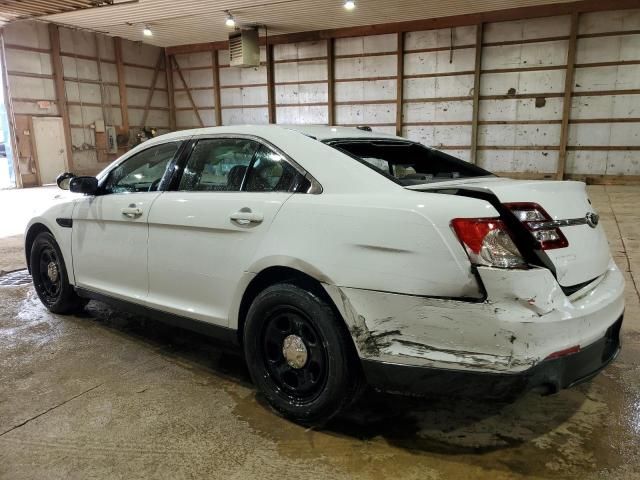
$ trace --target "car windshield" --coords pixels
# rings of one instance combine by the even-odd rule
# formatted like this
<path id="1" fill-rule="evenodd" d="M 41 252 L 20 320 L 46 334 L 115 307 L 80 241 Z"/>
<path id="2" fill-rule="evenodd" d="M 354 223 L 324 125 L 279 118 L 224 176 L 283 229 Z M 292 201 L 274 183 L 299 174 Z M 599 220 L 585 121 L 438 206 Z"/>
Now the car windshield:
<path id="1" fill-rule="evenodd" d="M 465 178 L 494 175 L 479 167 L 444 153 L 413 142 L 381 139 L 347 139 L 326 141 L 327 144 L 345 153 L 390 179 L 404 186 L 423 184 L 461 178 Z"/>

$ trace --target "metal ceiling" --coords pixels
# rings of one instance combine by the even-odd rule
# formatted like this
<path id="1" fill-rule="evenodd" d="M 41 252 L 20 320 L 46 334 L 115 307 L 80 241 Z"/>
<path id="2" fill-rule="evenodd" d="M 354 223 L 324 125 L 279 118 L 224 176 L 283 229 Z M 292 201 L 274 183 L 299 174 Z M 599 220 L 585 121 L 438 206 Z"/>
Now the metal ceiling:
<path id="1" fill-rule="evenodd" d="M 46 15 L 54 14 L 104 6 L 118 3 L 117 0 L 2 0 L 0 3 L 0 24 L 16 20 L 40 17 Z"/>
<path id="2" fill-rule="evenodd" d="M 140 0 L 136 2 L 102 8 L 76 11 L 46 16 L 46 20 L 65 25 L 102 32 L 111 35 L 164 47 L 188 44 L 226 40 L 230 29 L 225 26 L 225 10 L 229 10 L 240 24 L 267 24 L 270 34 L 278 34 L 416 20 L 556 3 L 564 3 L 569 0 L 356 0 L 357 8 L 350 12 L 343 8 L 344 0 Z M 147 24 L 153 32 L 153 37 L 144 37 L 142 31 Z"/>

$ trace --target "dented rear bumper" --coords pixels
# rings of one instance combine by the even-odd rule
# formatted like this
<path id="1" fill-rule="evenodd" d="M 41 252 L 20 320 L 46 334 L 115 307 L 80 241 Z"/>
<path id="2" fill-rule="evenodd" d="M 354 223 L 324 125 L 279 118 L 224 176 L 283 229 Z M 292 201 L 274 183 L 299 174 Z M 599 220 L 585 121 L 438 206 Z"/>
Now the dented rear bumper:
<path id="1" fill-rule="evenodd" d="M 369 373 L 370 381 L 396 375 L 391 372 L 401 367 L 415 367 L 418 378 L 428 379 L 433 371 L 459 374 L 461 382 L 466 382 L 463 374 L 474 373 L 504 377 L 527 383 L 545 372 L 549 384 L 565 388 L 587 374 L 580 368 L 569 367 L 573 361 L 585 359 L 586 365 L 596 373 L 605 360 L 596 365 L 582 352 L 603 339 L 622 315 L 624 308 L 624 279 L 615 264 L 611 262 L 607 271 L 582 290 L 567 297 L 548 269 L 510 270 L 478 267 L 478 273 L 487 292 L 486 300 L 476 302 L 451 299 L 434 298 L 324 285 L 345 320 L 366 371 L 378 366 L 382 373 Z M 580 356 L 568 359 L 546 360 L 551 354 L 578 346 L 581 350 Z"/>
<path id="2" fill-rule="evenodd" d="M 619 334 L 622 321 L 621 316 L 607 331 L 604 336 L 576 353 L 559 358 L 543 361 L 531 368 L 522 372 L 508 373 L 475 372 L 399 364 L 370 360 L 363 360 L 363 370 L 368 383 L 375 388 L 389 392 L 419 395 L 437 394 L 470 395 L 482 397 L 503 397 L 538 388 L 543 393 L 554 393 L 564 388 L 568 388 L 591 379 L 615 359 L 620 350 L 620 341 Z"/>

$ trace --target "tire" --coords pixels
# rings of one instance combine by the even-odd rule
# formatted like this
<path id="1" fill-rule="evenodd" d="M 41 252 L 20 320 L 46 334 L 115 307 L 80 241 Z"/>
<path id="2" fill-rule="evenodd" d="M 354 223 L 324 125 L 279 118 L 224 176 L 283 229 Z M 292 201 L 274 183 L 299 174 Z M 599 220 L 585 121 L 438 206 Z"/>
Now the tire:
<path id="1" fill-rule="evenodd" d="M 33 282 L 37 295 L 48 310 L 57 314 L 68 314 L 82 310 L 88 301 L 79 297 L 76 293 L 73 286 L 69 283 L 67 271 L 61 251 L 52 234 L 48 232 L 42 232 L 36 238 L 33 243 L 30 254 L 30 263 Z"/>
<path id="2" fill-rule="evenodd" d="M 360 389 L 362 375 L 353 343 L 345 326 L 328 303 L 317 294 L 292 284 L 283 283 L 269 286 L 255 298 L 248 311 L 244 332 L 244 348 L 246 360 L 253 382 L 276 411 L 293 421 L 309 426 L 321 426 L 351 403 Z"/>

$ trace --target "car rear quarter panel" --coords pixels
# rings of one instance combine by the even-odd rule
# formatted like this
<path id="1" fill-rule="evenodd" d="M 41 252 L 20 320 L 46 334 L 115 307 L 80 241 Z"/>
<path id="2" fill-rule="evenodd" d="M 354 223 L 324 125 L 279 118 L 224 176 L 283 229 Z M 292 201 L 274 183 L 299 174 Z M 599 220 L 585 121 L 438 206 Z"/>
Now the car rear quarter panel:
<path id="1" fill-rule="evenodd" d="M 481 298 L 482 294 L 465 253 L 449 226 L 451 219 L 462 216 L 471 217 L 496 216 L 497 212 L 486 202 L 474 199 L 401 190 L 394 194 L 377 195 L 349 194 L 293 195 L 280 210 L 265 241 L 258 250 L 250 271 L 256 273 L 276 262 L 285 259 L 318 280 L 332 285 L 415 295 Z"/>

